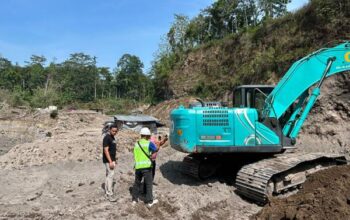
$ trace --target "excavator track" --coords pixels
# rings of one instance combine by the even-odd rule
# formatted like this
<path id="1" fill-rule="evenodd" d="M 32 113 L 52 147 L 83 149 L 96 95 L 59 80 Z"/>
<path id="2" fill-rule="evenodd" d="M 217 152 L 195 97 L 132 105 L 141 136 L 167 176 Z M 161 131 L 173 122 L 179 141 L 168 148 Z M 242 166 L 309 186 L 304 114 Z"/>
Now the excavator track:
<path id="1" fill-rule="evenodd" d="M 236 184 L 237 192 L 245 197 L 258 203 L 263 204 L 267 202 L 270 196 L 275 195 L 282 194 L 297 188 L 306 180 L 307 176 L 314 172 L 334 166 L 346 164 L 346 159 L 343 155 L 319 153 L 309 153 L 305 154 L 297 153 L 285 153 L 274 157 L 243 166 L 238 173 L 236 179 Z"/>
<path id="2" fill-rule="evenodd" d="M 217 170 L 218 164 L 204 157 L 198 158 L 191 155 L 188 155 L 183 159 L 182 164 L 180 170 L 183 174 L 189 175 L 197 179 L 202 180 L 206 179 L 213 175 L 216 171 Z"/>
<path id="3" fill-rule="evenodd" d="M 199 175 L 199 167 L 200 161 L 193 158 L 194 157 L 186 156 L 183 160 L 180 169 L 181 173 L 191 176 L 197 179 L 200 179 L 198 173 Z"/>

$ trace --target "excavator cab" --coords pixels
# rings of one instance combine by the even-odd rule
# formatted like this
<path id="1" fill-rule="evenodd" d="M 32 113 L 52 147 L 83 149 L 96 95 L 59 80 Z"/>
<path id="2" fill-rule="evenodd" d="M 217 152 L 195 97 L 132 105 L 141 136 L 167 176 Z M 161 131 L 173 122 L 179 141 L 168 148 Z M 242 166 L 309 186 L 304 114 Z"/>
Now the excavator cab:
<path id="1" fill-rule="evenodd" d="M 275 86 L 271 85 L 243 85 L 235 88 L 233 92 L 233 107 L 240 108 L 254 108 L 257 110 L 259 118 L 260 120 L 262 110 L 264 107 L 265 101 L 267 96 L 271 93 Z"/>

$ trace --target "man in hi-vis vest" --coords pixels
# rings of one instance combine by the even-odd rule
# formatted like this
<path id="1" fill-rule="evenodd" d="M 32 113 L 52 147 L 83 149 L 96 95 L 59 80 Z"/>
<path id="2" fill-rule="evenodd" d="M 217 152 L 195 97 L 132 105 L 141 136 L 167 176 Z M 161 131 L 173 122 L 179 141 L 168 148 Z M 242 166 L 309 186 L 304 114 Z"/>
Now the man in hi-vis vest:
<path id="1" fill-rule="evenodd" d="M 135 180 L 132 192 L 132 202 L 134 206 L 138 202 L 138 198 L 142 183 L 142 179 L 144 179 L 144 183 L 146 186 L 146 193 L 145 202 L 148 207 L 152 207 L 154 204 L 158 203 L 158 199 L 153 199 L 153 195 L 152 190 L 153 184 L 152 169 L 151 154 L 158 151 L 157 146 L 149 140 L 151 136 L 151 131 L 145 127 L 140 130 L 141 139 L 135 143 L 134 149 L 133 151 L 135 163 Z"/>

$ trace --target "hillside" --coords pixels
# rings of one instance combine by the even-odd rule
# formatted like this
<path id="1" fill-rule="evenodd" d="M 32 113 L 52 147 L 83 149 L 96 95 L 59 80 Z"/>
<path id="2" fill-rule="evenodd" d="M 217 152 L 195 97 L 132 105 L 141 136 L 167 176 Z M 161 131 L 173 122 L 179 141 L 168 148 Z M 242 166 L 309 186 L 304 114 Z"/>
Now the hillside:
<path id="1" fill-rule="evenodd" d="M 246 84 L 276 84 L 293 62 L 320 48 L 333 45 L 344 39 L 350 40 L 350 1 L 344 0 L 335 1 L 327 0 L 323 1 L 313 0 L 308 5 L 293 14 L 274 20 L 267 21 L 257 28 L 248 30 L 238 35 L 231 35 L 219 41 L 212 42 L 186 54 L 184 62 L 171 72 L 169 81 L 171 90 L 175 97 L 149 109 L 147 113 L 158 117 L 169 126 L 169 113 L 175 106 L 188 104 L 188 96 L 199 97 L 209 100 L 219 100 L 228 101 L 230 91 L 235 85 Z M 350 73 L 342 73 L 325 80 L 318 100 L 306 121 L 298 140 L 297 144 L 301 150 L 310 151 L 317 149 L 325 151 L 335 151 L 348 152 L 347 146 L 350 146 L 349 126 L 350 116 Z M 313 148 L 307 146 L 318 146 Z"/>
<path id="2" fill-rule="evenodd" d="M 234 86 L 244 84 L 275 84 L 291 65 L 295 61 L 311 52 L 323 47 L 330 46 L 344 39 L 350 40 L 350 2 L 346 0 L 340 0 L 336 1 L 328 0 L 323 1 L 319 0 L 312 0 L 310 4 L 293 14 L 290 14 L 279 19 L 266 21 L 261 25 L 255 28 L 251 28 L 239 34 L 231 35 L 221 40 L 215 41 L 189 52 L 184 55 L 183 63 L 177 63 L 177 67 L 170 74 L 169 83 L 171 91 L 175 97 L 181 97 L 189 95 L 199 96 L 210 99 L 214 98 L 219 99 L 223 98 Z"/>

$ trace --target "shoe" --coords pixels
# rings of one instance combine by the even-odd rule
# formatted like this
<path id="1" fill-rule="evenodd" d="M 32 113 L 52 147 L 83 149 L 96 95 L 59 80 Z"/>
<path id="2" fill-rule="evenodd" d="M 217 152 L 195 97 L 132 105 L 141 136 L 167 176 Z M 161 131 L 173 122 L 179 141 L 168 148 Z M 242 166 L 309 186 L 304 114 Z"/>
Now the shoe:
<path id="1" fill-rule="evenodd" d="M 104 194 L 105 199 L 109 200 L 107 199 L 109 199 L 109 195 L 108 194 Z"/>
<path id="2" fill-rule="evenodd" d="M 117 200 L 117 198 L 113 195 L 108 195 L 104 196 L 106 197 L 108 201 L 112 202 L 116 202 Z"/>
<path id="3" fill-rule="evenodd" d="M 109 200 L 111 202 L 117 202 L 117 198 L 115 197 L 110 197 Z"/>
<path id="4" fill-rule="evenodd" d="M 146 205 L 149 207 L 150 209 L 151 207 L 159 202 L 156 198 L 155 200 L 154 200 Z"/>

